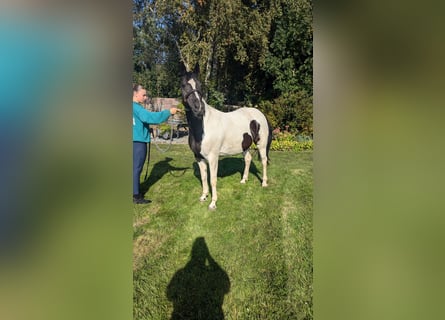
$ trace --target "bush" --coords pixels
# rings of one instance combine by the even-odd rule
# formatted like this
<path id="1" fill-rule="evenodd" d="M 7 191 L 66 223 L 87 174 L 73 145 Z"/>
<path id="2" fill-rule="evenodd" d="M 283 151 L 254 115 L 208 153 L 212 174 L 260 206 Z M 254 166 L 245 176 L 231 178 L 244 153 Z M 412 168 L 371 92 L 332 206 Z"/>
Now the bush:
<path id="1" fill-rule="evenodd" d="M 278 107 L 274 102 L 270 101 L 266 100 L 268 101 L 263 101 L 258 105 L 258 109 L 264 113 L 268 120 L 272 128 L 278 128 L 283 125 L 283 120 L 285 117 L 285 109 L 283 108 Z"/>
<path id="2" fill-rule="evenodd" d="M 297 152 L 305 150 L 313 150 L 313 140 L 298 141 L 292 133 L 286 131 L 284 132 L 280 132 L 276 133 L 271 145 L 271 150 L 276 151 L 293 151 Z"/>
<path id="3" fill-rule="evenodd" d="M 223 106 L 225 99 L 224 93 L 220 92 L 212 87 L 209 88 L 209 93 L 208 104 L 214 107 L 219 110 L 221 110 Z"/>
<path id="4" fill-rule="evenodd" d="M 283 132 L 277 132 L 274 134 L 270 149 L 270 150 L 275 151 L 292 151 L 297 152 L 309 150 L 313 150 L 313 140 L 307 137 L 303 140 L 297 137 L 290 132 L 285 131 Z"/>
<path id="5" fill-rule="evenodd" d="M 297 92 L 284 94 L 272 101 L 266 100 L 259 103 L 258 108 L 260 110 L 265 114 L 273 128 L 279 128 L 284 129 L 287 124 L 289 126 L 289 130 L 306 136 L 311 137 L 313 133 L 313 114 L 312 97 L 306 91 L 301 91 Z"/>
<path id="6" fill-rule="evenodd" d="M 313 150 L 313 142 L 311 141 L 304 142 L 290 141 L 283 141 L 273 140 L 271 146 L 271 150 L 276 151 L 291 151 L 298 152 L 308 150 Z"/>

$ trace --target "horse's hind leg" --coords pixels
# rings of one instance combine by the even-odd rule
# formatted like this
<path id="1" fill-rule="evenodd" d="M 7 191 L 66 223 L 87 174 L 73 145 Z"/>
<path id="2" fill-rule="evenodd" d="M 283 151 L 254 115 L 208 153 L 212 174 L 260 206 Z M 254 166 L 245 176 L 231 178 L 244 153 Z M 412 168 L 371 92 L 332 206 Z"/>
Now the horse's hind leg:
<path id="1" fill-rule="evenodd" d="M 252 157 L 249 151 L 250 150 L 247 150 L 243 152 L 245 163 L 244 174 L 243 172 L 242 180 L 239 182 L 244 184 L 248 180 L 248 176 L 250 168 L 250 164 L 251 164 Z"/>
<path id="2" fill-rule="evenodd" d="M 266 148 L 259 148 L 259 151 L 261 159 L 263 170 L 262 185 L 263 187 L 267 187 L 268 186 L 267 169 L 267 159 Z"/>
<path id="3" fill-rule="evenodd" d="M 202 190 L 202 194 L 200 198 L 200 201 L 205 201 L 207 198 L 209 191 L 209 189 L 207 177 L 207 165 L 205 160 L 203 159 L 202 159 L 197 162 L 200 170 L 200 173 L 203 191 Z"/>

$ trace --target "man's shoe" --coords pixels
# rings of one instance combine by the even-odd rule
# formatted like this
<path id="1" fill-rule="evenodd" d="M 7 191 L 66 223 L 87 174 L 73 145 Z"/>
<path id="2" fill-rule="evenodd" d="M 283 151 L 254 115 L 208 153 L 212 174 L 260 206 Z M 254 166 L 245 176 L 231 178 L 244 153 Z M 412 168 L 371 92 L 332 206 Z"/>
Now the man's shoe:
<path id="1" fill-rule="evenodd" d="M 138 204 L 146 204 L 151 203 L 151 200 L 145 199 L 144 200 L 143 195 L 139 194 L 140 195 L 133 195 L 133 203 Z"/>
<path id="2" fill-rule="evenodd" d="M 145 199 L 133 199 L 133 203 L 138 204 L 146 204 L 151 203 L 151 200 Z"/>

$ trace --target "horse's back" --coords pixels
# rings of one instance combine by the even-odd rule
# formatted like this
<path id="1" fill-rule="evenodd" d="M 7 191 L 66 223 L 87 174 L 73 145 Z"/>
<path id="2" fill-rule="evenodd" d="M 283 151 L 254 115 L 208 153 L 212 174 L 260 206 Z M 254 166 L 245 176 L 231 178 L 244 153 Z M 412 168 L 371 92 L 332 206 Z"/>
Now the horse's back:
<path id="1" fill-rule="evenodd" d="M 265 148 L 267 143 L 269 130 L 267 120 L 262 112 L 255 108 L 248 107 L 244 107 L 230 112 L 222 112 L 213 108 L 208 110 L 210 113 L 206 114 L 203 145 L 202 146 L 202 152 L 205 158 L 213 150 L 222 155 L 231 155 L 240 153 L 244 151 L 247 144 L 254 143 L 261 148 Z M 251 137 L 251 142 L 246 141 L 247 135 Z"/>
<path id="2" fill-rule="evenodd" d="M 259 109 L 251 107 L 244 107 L 237 110 L 245 110 L 243 111 L 249 114 L 253 117 L 258 117 L 266 119 L 264 115 Z"/>
<path id="3" fill-rule="evenodd" d="M 249 122 L 254 120 L 258 122 L 260 125 L 267 126 L 267 120 L 263 113 L 259 110 L 255 108 L 251 107 L 243 107 L 233 111 L 229 112 L 225 114 L 231 118 L 233 122 L 234 121 L 238 123 L 245 122 L 249 123 Z"/>

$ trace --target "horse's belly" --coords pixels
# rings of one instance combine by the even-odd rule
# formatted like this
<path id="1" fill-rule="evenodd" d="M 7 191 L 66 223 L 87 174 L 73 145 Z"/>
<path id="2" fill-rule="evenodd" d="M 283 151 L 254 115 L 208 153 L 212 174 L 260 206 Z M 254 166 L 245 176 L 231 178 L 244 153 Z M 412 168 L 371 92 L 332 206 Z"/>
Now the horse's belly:
<path id="1" fill-rule="evenodd" d="M 221 147 L 219 154 L 223 156 L 228 155 L 232 155 L 240 153 L 243 151 L 241 147 L 241 144 L 237 145 L 225 145 Z"/>
<path id="2" fill-rule="evenodd" d="M 231 144 L 225 144 L 221 145 L 213 144 L 207 142 L 207 143 L 202 144 L 201 149 L 201 154 L 204 158 L 208 159 L 209 154 L 216 154 L 220 156 L 225 156 L 238 154 L 243 152 L 241 145 L 241 143 Z"/>

